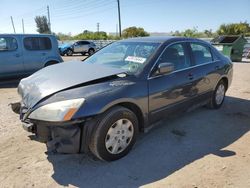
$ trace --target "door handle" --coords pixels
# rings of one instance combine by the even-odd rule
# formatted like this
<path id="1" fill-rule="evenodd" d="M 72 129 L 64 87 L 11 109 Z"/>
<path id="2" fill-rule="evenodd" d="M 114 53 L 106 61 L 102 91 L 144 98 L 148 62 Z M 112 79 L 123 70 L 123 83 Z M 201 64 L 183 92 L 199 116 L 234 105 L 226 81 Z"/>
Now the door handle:
<path id="1" fill-rule="evenodd" d="M 193 80 L 194 77 L 192 73 L 189 73 L 188 75 L 188 79 L 191 80 Z"/>
<path id="2" fill-rule="evenodd" d="M 47 55 L 45 54 L 47 53 L 42 53 L 43 56 Z"/>
<path id="3" fill-rule="evenodd" d="M 16 54 L 13 56 L 17 57 L 20 57 L 20 54 Z"/>

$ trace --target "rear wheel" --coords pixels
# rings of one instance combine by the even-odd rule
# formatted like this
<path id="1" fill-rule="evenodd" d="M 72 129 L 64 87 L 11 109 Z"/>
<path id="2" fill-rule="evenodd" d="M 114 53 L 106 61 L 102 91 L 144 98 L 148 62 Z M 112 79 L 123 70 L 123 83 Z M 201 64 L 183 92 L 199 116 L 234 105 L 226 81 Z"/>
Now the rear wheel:
<path id="1" fill-rule="evenodd" d="M 208 107 L 215 109 L 217 109 L 221 107 L 224 101 L 226 90 L 227 89 L 226 86 L 225 82 L 222 79 L 217 85 L 215 89 L 212 97 L 208 105 Z"/>
<path id="2" fill-rule="evenodd" d="M 126 108 L 117 106 L 111 109 L 102 115 L 101 119 L 97 125 L 96 131 L 93 133 L 91 141 L 89 147 L 92 153 L 101 160 L 110 161 L 116 160 L 121 158 L 125 156 L 132 148 L 136 140 L 136 136 L 138 132 L 138 121 L 136 116 L 133 112 Z"/>
<path id="3" fill-rule="evenodd" d="M 95 53 L 94 49 L 91 48 L 91 50 L 90 48 L 88 52 L 89 56 L 90 56 L 94 54 Z"/>

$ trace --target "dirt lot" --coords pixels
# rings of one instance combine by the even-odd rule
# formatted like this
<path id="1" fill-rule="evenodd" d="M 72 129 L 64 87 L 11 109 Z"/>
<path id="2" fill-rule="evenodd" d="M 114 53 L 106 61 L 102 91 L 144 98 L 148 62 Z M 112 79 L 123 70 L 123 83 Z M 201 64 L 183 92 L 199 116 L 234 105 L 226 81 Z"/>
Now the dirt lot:
<path id="1" fill-rule="evenodd" d="M 182 117 L 169 120 L 165 122 L 148 133 L 140 136 L 137 143 L 131 153 L 123 159 L 111 163 L 96 161 L 85 155 L 47 155 L 45 145 L 34 141 L 32 136 L 23 130 L 16 114 L 12 113 L 8 104 L 18 100 L 16 92 L 15 83 L 2 83 L 0 87 L 0 187 L 58 187 L 62 186 L 79 187 L 166 187 L 240 187 L 244 188 L 250 187 L 250 82 L 250 64 L 236 63 L 234 66 L 234 78 L 233 83 L 227 93 L 227 97 L 224 106 L 219 110 L 211 110 L 204 108 L 200 108 L 194 111 L 182 115 Z"/>

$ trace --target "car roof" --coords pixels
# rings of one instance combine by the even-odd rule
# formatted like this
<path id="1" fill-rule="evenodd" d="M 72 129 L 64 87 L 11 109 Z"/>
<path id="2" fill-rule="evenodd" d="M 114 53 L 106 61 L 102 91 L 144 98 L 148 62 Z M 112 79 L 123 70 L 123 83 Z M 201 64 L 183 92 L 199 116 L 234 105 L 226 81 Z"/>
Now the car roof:
<path id="1" fill-rule="evenodd" d="M 39 36 L 44 37 L 42 36 L 52 37 L 50 36 L 56 37 L 54 35 L 50 34 L 14 34 L 4 33 L 0 33 L 0 36 Z"/>
<path id="2" fill-rule="evenodd" d="M 150 42 L 161 43 L 170 42 L 187 41 L 191 41 L 204 42 L 204 41 L 199 39 L 186 37 L 169 36 L 157 36 L 153 37 L 141 37 L 126 39 L 125 39 L 121 41 L 128 42 Z"/>

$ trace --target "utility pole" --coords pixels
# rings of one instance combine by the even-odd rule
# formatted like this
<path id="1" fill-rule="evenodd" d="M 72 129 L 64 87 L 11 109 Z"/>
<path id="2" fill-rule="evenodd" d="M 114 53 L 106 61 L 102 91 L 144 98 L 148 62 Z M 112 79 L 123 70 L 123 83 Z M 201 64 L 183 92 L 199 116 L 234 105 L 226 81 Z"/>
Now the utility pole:
<path id="1" fill-rule="evenodd" d="M 14 24 L 12 16 L 10 17 L 11 19 L 12 24 L 13 28 L 15 34 L 16 33 Z"/>
<path id="2" fill-rule="evenodd" d="M 97 34 L 99 34 L 100 23 L 98 21 L 97 26 Z"/>
<path id="3" fill-rule="evenodd" d="M 25 33 L 24 26 L 24 20 L 22 18 L 22 23 L 23 35 Z"/>
<path id="4" fill-rule="evenodd" d="M 48 19 L 49 33 L 51 33 L 51 27 L 50 14 L 50 10 L 48 5 L 47 4 L 47 9 Z"/>
<path id="5" fill-rule="evenodd" d="M 121 22 L 120 9 L 120 0 L 117 0 L 118 6 L 118 12 L 119 26 L 119 35 L 121 38 Z"/>
<path id="6" fill-rule="evenodd" d="M 118 24 L 116 24 L 116 37 L 118 37 Z"/>

